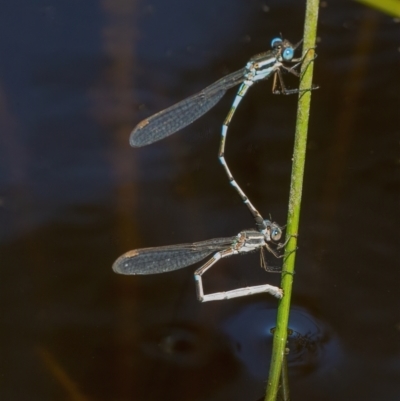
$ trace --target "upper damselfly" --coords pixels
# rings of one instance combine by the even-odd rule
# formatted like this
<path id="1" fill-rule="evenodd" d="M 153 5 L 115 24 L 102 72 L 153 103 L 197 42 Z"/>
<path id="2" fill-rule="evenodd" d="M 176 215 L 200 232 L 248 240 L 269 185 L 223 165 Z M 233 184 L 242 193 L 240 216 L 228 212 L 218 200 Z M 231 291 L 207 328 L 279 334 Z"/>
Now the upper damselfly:
<path id="1" fill-rule="evenodd" d="M 221 99 L 228 89 L 241 84 L 228 114 L 222 126 L 219 153 L 219 159 L 225 170 L 231 184 L 235 188 L 242 200 L 246 204 L 254 218 L 257 226 L 260 231 L 265 229 L 263 218 L 234 179 L 227 164 L 224 156 L 228 127 L 239 103 L 252 85 L 257 82 L 273 76 L 272 90 L 274 94 L 292 94 L 299 93 L 299 89 L 286 89 L 282 76 L 282 69 L 298 77 L 297 67 L 301 64 L 307 52 L 300 58 L 294 58 L 294 54 L 301 42 L 293 46 L 289 41 L 279 38 L 274 38 L 271 43 L 272 50 L 256 55 L 249 60 L 245 67 L 222 78 L 198 93 L 181 101 L 174 105 L 140 122 L 133 130 L 130 135 L 130 144 L 134 147 L 139 147 L 147 145 L 162 139 L 184 128 L 199 118 L 214 106 Z"/>

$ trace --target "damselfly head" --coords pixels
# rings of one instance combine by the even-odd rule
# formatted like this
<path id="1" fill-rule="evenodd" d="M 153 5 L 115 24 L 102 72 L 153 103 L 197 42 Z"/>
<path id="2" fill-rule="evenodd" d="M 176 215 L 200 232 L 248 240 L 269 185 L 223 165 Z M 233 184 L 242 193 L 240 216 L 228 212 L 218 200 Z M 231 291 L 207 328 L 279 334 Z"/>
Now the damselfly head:
<path id="1" fill-rule="evenodd" d="M 278 48 L 276 47 L 282 46 L 283 42 L 282 38 L 278 38 L 280 37 L 272 39 L 271 43 L 271 47 L 274 48 Z"/>
<path id="2" fill-rule="evenodd" d="M 271 42 L 271 46 L 273 50 L 278 51 L 278 57 L 277 57 L 279 61 L 290 61 L 293 59 L 295 50 L 297 47 L 301 42 L 301 41 L 297 44 L 294 46 L 287 40 L 280 38 L 274 38 Z"/>
<path id="3" fill-rule="evenodd" d="M 291 61 L 294 56 L 294 49 L 290 46 L 286 47 L 284 47 L 281 53 L 282 57 L 285 61 Z"/>
<path id="4" fill-rule="evenodd" d="M 277 223 L 272 223 L 271 230 L 271 239 L 274 241 L 279 241 L 281 238 L 282 234 L 282 230 L 279 225 L 275 224 Z"/>
<path id="5" fill-rule="evenodd" d="M 282 235 L 282 228 L 276 223 L 269 220 L 264 220 L 264 227 L 265 227 L 262 231 L 265 237 L 265 240 L 268 242 L 272 240 L 273 241 L 278 241 L 281 239 Z"/>

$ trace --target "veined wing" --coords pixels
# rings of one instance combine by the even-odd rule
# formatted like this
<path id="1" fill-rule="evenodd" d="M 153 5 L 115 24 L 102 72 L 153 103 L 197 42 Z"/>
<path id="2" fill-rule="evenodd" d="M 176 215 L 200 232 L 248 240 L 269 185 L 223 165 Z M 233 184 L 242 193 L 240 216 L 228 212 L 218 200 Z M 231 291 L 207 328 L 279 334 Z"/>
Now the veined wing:
<path id="1" fill-rule="evenodd" d="M 150 117 L 141 121 L 133 130 L 130 135 L 130 144 L 134 147 L 140 147 L 150 144 L 166 137 L 182 129 L 196 120 L 209 110 L 220 100 L 227 90 L 243 82 L 246 69 L 242 69 L 232 73 L 222 78 L 198 93 L 177 103 L 174 105 L 157 113 Z"/>
<path id="2" fill-rule="evenodd" d="M 129 251 L 118 258 L 114 263 L 112 267 L 115 273 L 130 275 L 136 275 L 153 274 L 167 272 L 183 268 L 198 262 L 205 258 L 211 254 L 230 247 L 238 237 L 227 237 L 214 239 L 193 243 L 175 245 L 150 248 L 145 248 Z"/>

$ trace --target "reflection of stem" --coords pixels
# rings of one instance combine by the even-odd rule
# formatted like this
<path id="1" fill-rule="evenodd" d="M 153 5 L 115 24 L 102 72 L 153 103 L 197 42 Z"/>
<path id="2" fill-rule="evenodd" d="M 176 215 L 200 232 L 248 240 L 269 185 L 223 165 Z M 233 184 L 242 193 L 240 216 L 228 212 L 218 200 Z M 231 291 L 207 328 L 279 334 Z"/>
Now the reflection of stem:
<path id="1" fill-rule="evenodd" d="M 138 160 L 128 145 L 128 135 L 132 128 L 135 117 L 133 112 L 137 107 L 136 99 L 133 97 L 134 79 L 137 75 L 138 64 L 137 57 L 138 28 L 136 22 L 138 14 L 138 1 L 124 1 L 102 0 L 99 2 L 104 19 L 102 30 L 101 42 L 103 53 L 107 60 L 107 68 L 103 69 L 101 78 L 93 89 L 94 96 L 92 97 L 94 114 L 98 122 L 104 125 L 110 135 L 111 155 L 108 159 L 109 165 L 109 172 L 116 178 L 112 184 L 116 191 L 113 196 L 114 206 L 114 233 L 115 241 L 118 245 L 115 249 L 116 256 L 131 248 L 131 244 L 140 243 L 136 214 L 139 191 L 135 184 Z M 122 280 L 115 278 L 116 285 L 115 290 L 118 295 L 116 299 L 116 321 L 113 334 L 116 345 L 114 372 L 115 384 L 120 399 L 131 399 L 133 390 L 132 378 L 135 373 L 129 357 L 132 351 L 136 333 L 135 318 L 137 311 L 135 297 L 138 292 L 135 280 Z"/>
<path id="2" fill-rule="evenodd" d="M 89 398 L 82 394 L 78 388 L 77 384 L 71 379 L 65 370 L 56 360 L 50 352 L 44 347 L 37 347 L 36 351 L 40 358 L 43 362 L 49 371 L 56 380 L 65 391 L 68 395 L 71 400 L 76 401 L 89 401 Z"/>
<path id="3" fill-rule="evenodd" d="M 379 16 L 374 12 L 370 10 L 366 10 L 363 15 L 359 31 L 356 38 L 356 47 L 351 58 L 348 63 L 350 67 L 347 76 L 342 78 L 342 84 L 343 92 L 340 98 L 345 100 L 340 103 L 341 107 L 337 113 L 336 122 L 331 134 L 331 141 L 329 145 L 329 150 L 327 166 L 327 171 L 323 181 L 325 185 L 322 190 L 322 194 L 319 202 L 323 207 L 320 219 L 320 225 L 327 227 L 332 227 L 332 221 L 337 220 L 337 211 L 343 192 L 344 173 L 349 165 L 349 154 L 352 144 L 357 138 L 358 131 L 355 127 L 355 119 L 359 118 L 360 99 L 363 94 L 363 86 L 365 83 L 365 77 L 370 60 L 371 50 L 378 26 L 379 20 Z M 327 233 L 318 236 L 315 249 L 328 249 L 332 239 L 327 237 Z M 358 135 L 364 135 L 363 132 Z M 344 196 L 348 196 L 347 192 Z"/>
<path id="4" fill-rule="evenodd" d="M 278 395 L 278 399 L 284 401 L 289 401 L 290 399 L 290 392 L 289 385 L 288 370 L 287 357 L 289 350 L 290 349 L 286 348 L 284 357 L 283 358 L 281 371 L 280 382 L 279 390 Z"/>

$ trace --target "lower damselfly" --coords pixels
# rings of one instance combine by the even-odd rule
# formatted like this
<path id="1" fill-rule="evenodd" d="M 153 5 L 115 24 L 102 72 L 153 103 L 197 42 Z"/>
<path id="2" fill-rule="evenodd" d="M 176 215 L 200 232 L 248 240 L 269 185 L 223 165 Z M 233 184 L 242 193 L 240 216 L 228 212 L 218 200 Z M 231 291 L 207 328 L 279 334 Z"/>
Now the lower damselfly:
<path id="1" fill-rule="evenodd" d="M 271 43 L 271 50 L 254 56 L 249 60 L 245 67 L 222 78 L 193 96 L 189 97 L 166 109 L 140 122 L 133 130 L 130 135 L 130 144 L 134 147 L 139 147 L 147 145 L 162 139 L 184 128 L 199 118 L 214 106 L 221 99 L 228 89 L 241 84 L 229 112 L 222 125 L 220 146 L 218 157 L 225 170 L 231 185 L 235 188 L 242 200 L 247 206 L 255 220 L 257 228 L 261 231 L 265 229 L 263 218 L 237 183 L 229 169 L 224 155 L 228 128 L 236 109 L 250 87 L 255 83 L 273 76 L 272 93 L 277 94 L 292 94 L 299 93 L 300 89 L 286 89 L 282 76 L 282 69 L 298 77 L 299 73 L 296 69 L 302 63 L 307 52 L 300 58 L 294 58 L 295 51 L 301 42 L 293 46 L 289 41 L 279 38 L 274 38 Z"/>
<path id="2" fill-rule="evenodd" d="M 283 293 L 280 288 L 267 284 L 241 288 L 223 292 L 204 294 L 202 278 L 203 274 L 221 259 L 234 255 L 247 253 L 260 250 L 260 256 L 261 266 L 268 272 L 281 272 L 275 268 L 269 267 L 266 262 L 264 253 L 265 249 L 276 257 L 281 257 L 277 250 L 281 249 L 284 244 L 277 243 L 282 235 L 281 226 L 267 220 L 263 223 L 266 228 L 265 233 L 254 230 L 245 230 L 233 237 L 219 238 L 193 243 L 138 249 L 127 252 L 118 258 L 113 265 L 114 272 L 127 275 L 146 275 L 169 272 L 190 266 L 213 254 L 208 261 L 195 271 L 194 276 L 198 301 L 203 302 L 228 299 L 262 293 L 268 293 L 279 299 L 283 297 Z"/>

